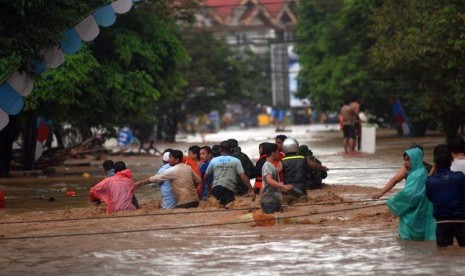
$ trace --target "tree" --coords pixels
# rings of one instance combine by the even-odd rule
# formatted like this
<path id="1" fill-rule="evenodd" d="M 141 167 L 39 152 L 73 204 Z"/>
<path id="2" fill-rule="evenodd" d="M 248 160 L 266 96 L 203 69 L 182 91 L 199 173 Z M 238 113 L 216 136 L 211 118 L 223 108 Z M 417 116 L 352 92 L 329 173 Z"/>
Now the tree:
<path id="1" fill-rule="evenodd" d="M 86 3 L 79 1 L 66 0 L 54 1 L 22 1 L 0 0 L 0 49 L 2 49 L 0 56 L 0 79 L 3 81 L 14 69 L 24 70 L 30 73 L 33 72 L 33 67 L 34 61 L 40 60 L 39 51 L 52 47 L 59 40 L 61 32 L 73 24 L 85 14 L 106 1 L 96 0 L 86 1 Z M 35 122 L 29 114 L 27 117 L 28 127 L 22 128 L 24 130 L 25 150 L 26 157 L 24 165 L 26 169 L 31 168 L 35 146 Z M 20 124 L 22 115 L 17 118 L 10 120 L 10 124 L 16 124 L 0 131 L 0 139 L 9 143 L 2 148 L 11 148 L 17 132 L 8 129 L 21 129 Z M 3 164 L 9 164 L 11 155 L 0 153 L 0 159 L 2 166 L 3 175 L 9 175 L 9 166 L 5 168 Z"/>
<path id="2" fill-rule="evenodd" d="M 84 136 L 91 135 L 90 129 L 94 127 L 105 128 L 111 131 L 114 126 L 131 125 L 146 133 L 147 125 L 151 129 L 154 121 L 154 105 L 162 93 L 169 94 L 185 83 L 179 74 L 178 66 L 186 60 L 186 55 L 176 35 L 176 19 L 187 18 L 189 13 L 177 11 L 181 4 L 192 5 L 196 0 L 175 1 L 167 0 L 165 1 L 146 1 L 133 12 L 120 16 L 114 28 L 101 29 L 101 36 L 95 41 L 75 55 L 66 57 L 66 63 L 58 69 L 46 72 L 36 82 L 36 88 L 33 94 L 26 98 L 25 112 L 20 115 L 27 124 L 24 130 L 27 134 L 25 139 L 26 159 L 25 167 L 32 167 L 35 128 L 35 119 L 38 114 L 44 115 L 58 123 L 66 122 L 79 129 Z M 77 8 L 71 5 L 75 1 L 63 1 L 59 3 L 65 10 L 60 10 L 54 5 L 45 5 L 45 1 L 40 1 L 41 5 L 32 5 L 21 6 L 28 18 L 22 18 L 21 11 L 14 15 L 12 21 L 17 20 L 16 16 L 25 21 L 47 20 L 41 14 L 60 14 L 64 16 L 63 25 L 75 23 L 74 16 L 86 14 L 82 5 Z M 42 41 L 43 37 L 37 40 L 38 46 L 27 49 L 27 53 L 17 52 L 12 48 L 10 53 L 13 58 L 1 58 L 2 64 L 22 63 L 27 70 L 30 66 L 31 56 L 37 55 L 36 50 L 51 46 L 61 33 L 55 29 L 64 29 L 64 26 L 47 29 L 39 24 L 37 33 L 47 37 L 46 42 Z M 36 38 L 30 33 L 24 33 L 32 45 Z M 5 1 L 14 9 L 19 7 L 12 1 Z"/>
<path id="3" fill-rule="evenodd" d="M 259 103 L 263 105 L 272 105 L 271 80 L 271 67 L 270 69 L 271 62 L 269 53 L 261 54 L 255 53 L 247 49 L 246 51 L 236 54 L 237 57 L 241 63 L 243 69 L 241 84 L 243 92 L 250 101 Z"/>
<path id="4" fill-rule="evenodd" d="M 187 62 L 187 55 L 177 36 L 177 25 L 173 16 L 166 12 L 169 8 L 159 3 L 137 10 L 133 13 L 123 17 L 117 25 L 104 35 L 102 40 L 97 40 L 93 48 L 94 54 L 106 69 L 101 78 L 103 83 L 102 89 L 113 95 L 112 112 L 114 118 L 110 122 L 114 125 L 128 125 L 132 127 L 140 139 L 144 140 L 149 138 L 155 124 L 159 124 L 161 117 L 156 111 L 160 99 L 173 97 L 176 91 L 186 83 L 180 74 L 180 66 Z"/>
<path id="5" fill-rule="evenodd" d="M 168 140 L 173 141 L 179 121 L 185 120 L 187 114 L 202 115 L 214 110 L 223 111 L 227 103 L 249 101 L 270 104 L 271 102 L 269 57 L 253 53 L 249 51 L 241 52 L 236 51 L 223 41 L 220 37 L 216 37 L 212 32 L 193 28 L 185 24 L 179 33 L 182 42 L 189 56 L 189 61 L 181 70 L 182 76 L 187 80 L 187 85 L 181 90 L 177 91 L 174 97 L 163 98 L 159 107 L 160 113 L 162 109 L 166 119 L 160 129 L 166 132 Z"/>
<path id="6" fill-rule="evenodd" d="M 0 56 L 1 62 L 8 65 L 0 68 L 0 78 L 2 79 L 18 67 L 27 70 L 31 70 L 31 61 L 38 59 L 40 51 L 54 45 L 60 37 L 61 32 L 74 24 L 86 14 L 108 1 L 102 0 L 76 1 L 70 0 L 44 1 L 46 0 L 28 1 L 0 0 L 0 49 L 2 49 Z"/>
<path id="7" fill-rule="evenodd" d="M 464 88 L 465 80 L 464 69 L 465 62 L 460 58 L 465 52 L 465 41 L 463 37 L 465 33 L 465 3 L 461 1 L 447 0 L 436 1 L 430 0 L 412 0 L 408 1 L 396 0 L 386 0 L 374 15 L 375 23 L 372 30 L 372 35 L 376 38 L 376 42 L 371 51 L 372 60 L 381 72 L 394 76 L 402 83 L 405 89 L 402 94 L 408 108 L 417 121 L 428 121 L 432 119 L 440 122 L 447 135 L 454 135 L 463 123 L 465 98 Z"/>
<path id="8" fill-rule="evenodd" d="M 241 84 L 243 68 L 242 64 L 235 58 L 235 54 L 224 41 L 216 37 L 210 32 L 204 30 L 192 28 L 184 26 L 179 33 L 179 37 L 189 57 L 189 62 L 184 65 L 181 69 L 181 74 L 186 81 L 186 85 L 175 90 L 173 94 L 163 95 L 159 105 L 157 106 L 158 114 L 163 114 L 163 120 L 159 126 L 159 130 L 164 132 L 165 139 L 169 141 L 174 141 L 177 131 L 179 122 L 185 119 L 187 114 L 200 115 L 207 113 L 212 110 L 223 110 L 225 101 L 241 99 L 244 95 Z"/>
<path id="9" fill-rule="evenodd" d="M 379 1 L 366 0 L 354 1 L 316 1 L 303 1 L 299 3 L 299 23 L 297 29 L 297 51 L 300 56 L 300 62 L 303 68 L 299 77 L 302 82 L 298 92 L 301 97 L 308 97 L 320 110 L 338 110 L 341 104 L 348 95 L 359 95 L 361 99 L 365 109 L 379 110 L 378 106 L 370 105 L 378 96 L 373 92 L 376 88 L 373 81 L 375 78 L 374 71 L 369 62 L 367 51 L 375 41 L 367 35 L 372 22 L 371 15 L 373 9 L 379 5 Z"/>

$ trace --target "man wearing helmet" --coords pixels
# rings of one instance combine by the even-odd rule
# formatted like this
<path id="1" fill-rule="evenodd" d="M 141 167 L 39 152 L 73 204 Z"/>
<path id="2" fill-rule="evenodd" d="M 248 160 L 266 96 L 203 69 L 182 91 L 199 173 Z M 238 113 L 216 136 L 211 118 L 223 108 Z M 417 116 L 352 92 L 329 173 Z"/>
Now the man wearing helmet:
<path id="1" fill-rule="evenodd" d="M 308 168 L 312 168 L 324 171 L 328 171 L 328 168 L 312 161 L 299 153 L 299 144 L 297 140 L 293 138 L 288 138 L 284 140 L 282 148 L 285 155 L 277 169 L 282 171 L 284 179 L 283 180 L 284 184 L 292 184 L 294 187 L 287 199 L 288 204 L 292 204 L 301 201 L 307 201 L 307 196 L 306 187 L 308 182 L 307 175 Z"/>

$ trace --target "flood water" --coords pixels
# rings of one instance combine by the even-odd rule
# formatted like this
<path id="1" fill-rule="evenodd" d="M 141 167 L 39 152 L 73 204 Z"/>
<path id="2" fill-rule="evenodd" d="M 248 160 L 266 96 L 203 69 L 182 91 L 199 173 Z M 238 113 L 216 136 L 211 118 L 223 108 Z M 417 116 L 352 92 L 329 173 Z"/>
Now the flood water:
<path id="1" fill-rule="evenodd" d="M 4 239 L 1 228 L 14 226 L 0 225 L 0 240 L 2 247 L 0 254 L 0 268 L 3 275 L 43 274 L 48 275 L 120 275 L 124 274 L 143 275 L 390 275 L 465 275 L 465 253 L 458 246 L 439 251 L 433 242 L 405 242 L 397 239 L 395 230 L 378 225 L 365 225 L 357 227 L 314 225 L 281 225 L 270 227 L 250 227 L 227 225 L 185 229 L 173 229 L 106 235 L 93 235 L 61 237 L 15 239 Z M 288 136 L 297 138 L 301 144 L 308 144 L 315 154 L 330 170 L 325 183 L 377 187 L 381 188 L 402 163 L 402 152 L 412 144 L 422 144 L 425 148 L 425 160 L 431 162 L 432 147 L 443 140 L 439 137 L 415 138 L 397 138 L 389 131 L 378 133 L 376 153 L 351 156 L 343 156 L 339 132 L 305 127 L 293 127 Z M 60 192 L 55 190 L 56 201 L 37 200 L 23 201 L 7 201 L 8 214 L 14 215 L 25 212 L 87 206 L 87 201 L 85 188 L 100 177 L 97 161 L 89 169 L 92 178 L 87 179 L 77 176 L 54 179 L 37 179 L 37 183 L 19 183 L 16 187 L 3 186 L 8 195 L 29 195 L 38 189 L 65 186 L 69 189 L 75 189 L 82 198 L 59 198 Z M 207 144 L 233 137 L 237 139 L 244 152 L 253 158 L 258 157 L 257 147 L 259 142 L 272 140 L 277 133 L 269 129 L 221 133 L 205 137 Z M 133 171 L 135 180 L 155 171 L 159 165 L 156 160 L 131 158 L 125 161 Z M 135 193 L 142 202 L 155 197 L 152 188 L 145 187 Z M 51 224 L 51 227 L 69 227 L 71 232 L 83 232 L 87 226 L 76 223 L 71 226 L 64 224 Z M 194 144 L 196 137 L 188 137 Z M 178 144 L 184 148 L 188 144 Z M 136 222 L 128 220 L 128 224 Z"/>
<path id="2" fill-rule="evenodd" d="M 130 234 L 101 237 L 38 239 L 2 242 L 4 250 L 0 253 L 0 265 L 3 275 L 22 274 L 65 275 L 120 275 L 124 274 L 143 275 L 397 275 L 462 275 L 465 271 L 465 260 L 462 249 L 454 248 L 438 251 L 433 242 L 405 242 L 397 240 L 391 233 L 382 229 L 364 228 L 348 228 L 341 236 L 340 231 L 327 227 L 322 234 L 312 234 L 312 230 L 319 233 L 316 228 L 299 225 L 285 227 L 266 228 L 262 234 L 262 228 L 255 228 L 245 231 L 233 227 L 209 228 L 171 232 L 166 231 Z"/>

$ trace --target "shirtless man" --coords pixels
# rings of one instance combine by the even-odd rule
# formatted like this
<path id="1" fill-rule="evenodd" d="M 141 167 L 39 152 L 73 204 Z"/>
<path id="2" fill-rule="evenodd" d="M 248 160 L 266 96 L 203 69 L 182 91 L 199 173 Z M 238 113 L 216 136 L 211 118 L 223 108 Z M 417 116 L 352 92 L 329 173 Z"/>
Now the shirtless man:
<path id="1" fill-rule="evenodd" d="M 360 106 L 357 100 L 349 101 L 351 100 L 346 100 L 341 108 L 340 112 L 342 117 L 343 131 L 343 140 L 344 152 L 349 154 L 354 152 L 355 148 L 356 130 L 355 124 L 359 111 Z"/>

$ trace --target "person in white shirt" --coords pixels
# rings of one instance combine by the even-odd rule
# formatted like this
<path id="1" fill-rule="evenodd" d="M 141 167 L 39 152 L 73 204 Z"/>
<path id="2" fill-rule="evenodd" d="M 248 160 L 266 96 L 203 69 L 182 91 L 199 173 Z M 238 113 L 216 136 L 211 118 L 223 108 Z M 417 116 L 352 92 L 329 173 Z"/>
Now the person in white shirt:
<path id="1" fill-rule="evenodd" d="M 447 145 L 452 154 L 453 160 L 452 164 L 451 165 L 451 171 L 461 172 L 465 173 L 465 143 L 464 139 L 460 136 L 451 136 L 453 137 L 448 137 L 447 141 Z"/>

